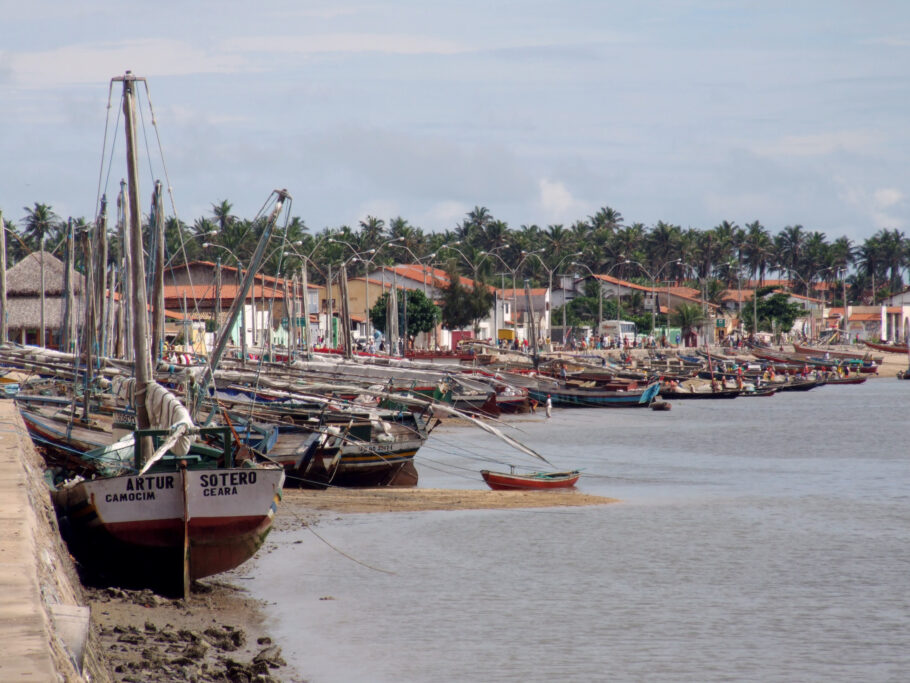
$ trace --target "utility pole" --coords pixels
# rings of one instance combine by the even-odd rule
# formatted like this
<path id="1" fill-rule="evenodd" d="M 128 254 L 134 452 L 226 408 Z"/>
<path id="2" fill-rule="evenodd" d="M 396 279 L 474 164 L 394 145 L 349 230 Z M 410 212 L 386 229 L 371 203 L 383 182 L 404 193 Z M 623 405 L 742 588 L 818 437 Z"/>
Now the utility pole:
<path id="1" fill-rule="evenodd" d="M 6 266 L 6 230 L 3 221 L 2 210 L 0 210 L 0 343 L 6 343 L 8 340 L 8 322 L 7 299 Z"/>
<path id="2" fill-rule="evenodd" d="M 846 343 L 848 339 L 848 313 L 847 300 L 846 277 L 846 267 L 843 271 L 842 285 L 843 295 L 844 315 L 843 320 L 843 335 L 844 343 Z"/>

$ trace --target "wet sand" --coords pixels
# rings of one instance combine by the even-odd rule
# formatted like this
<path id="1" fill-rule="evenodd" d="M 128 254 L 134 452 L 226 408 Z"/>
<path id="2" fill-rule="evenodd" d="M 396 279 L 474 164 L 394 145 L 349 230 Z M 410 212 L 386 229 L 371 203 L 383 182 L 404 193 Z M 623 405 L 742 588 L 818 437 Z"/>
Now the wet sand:
<path id="1" fill-rule="evenodd" d="M 280 681 L 303 681 L 283 663 L 280 648 L 269 639 L 268 626 L 263 620 L 260 603 L 247 595 L 241 585 L 232 584 L 229 574 L 197 582 L 189 600 L 164 598 L 149 591 L 127 591 L 116 589 L 85 589 L 92 612 L 92 619 L 116 682 L 190 680 L 207 681 L 235 680 Z M 378 513 L 486 509 L 532 508 L 613 504 L 614 499 L 584 494 L 574 490 L 545 492 L 418 489 L 331 489 L 323 491 L 286 489 L 271 533 L 305 525 L 318 525 L 320 517 L 327 513 Z"/>

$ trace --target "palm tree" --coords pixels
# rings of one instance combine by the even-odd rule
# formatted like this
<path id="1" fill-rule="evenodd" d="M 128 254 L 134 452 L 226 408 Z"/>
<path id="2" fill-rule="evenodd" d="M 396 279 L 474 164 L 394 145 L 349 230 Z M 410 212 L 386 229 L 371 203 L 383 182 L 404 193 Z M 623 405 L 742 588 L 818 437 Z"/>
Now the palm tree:
<path id="1" fill-rule="evenodd" d="M 598 232 L 603 231 L 611 233 L 621 227 L 623 223 L 623 217 L 620 212 L 608 206 L 604 206 L 593 215 L 589 217 L 589 223 L 594 231 Z"/>
<path id="2" fill-rule="evenodd" d="M 38 248 L 50 238 L 50 242 L 56 241 L 56 236 L 62 229 L 62 222 L 49 205 L 35 202 L 34 208 L 23 207 L 27 214 L 23 220 L 24 225 L 23 236 L 30 249 L 34 250 Z"/>
<path id="3" fill-rule="evenodd" d="M 788 273 L 788 279 L 792 279 L 791 274 L 797 270 L 802 258 L 805 246 L 806 238 L 802 225 L 786 226 L 774 239 L 778 269 Z"/>
<path id="4" fill-rule="evenodd" d="M 372 248 L 376 248 L 385 240 L 385 221 L 379 218 L 372 216 L 367 216 L 365 219 L 359 222 L 360 230 L 360 246 L 365 250 Z"/>
<path id="5" fill-rule="evenodd" d="M 670 321 L 672 325 L 677 326 L 681 328 L 683 338 L 685 338 L 703 325 L 706 319 L 702 307 L 697 304 L 687 304 L 683 303 L 676 307 L 670 316 Z"/>
<path id="6" fill-rule="evenodd" d="M 746 225 L 746 232 L 742 246 L 744 260 L 751 278 L 757 278 L 760 283 L 764 281 L 765 273 L 768 267 L 773 245 L 769 234 L 759 221 L 755 221 Z"/>
<path id="7" fill-rule="evenodd" d="M 679 257 L 679 248 L 681 240 L 681 230 L 679 226 L 666 223 L 661 220 L 656 223 L 645 238 L 645 249 L 649 268 L 655 273 L 667 263 Z"/>
<path id="8" fill-rule="evenodd" d="M 236 216 L 231 214 L 232 204 L 225 199 L 216 204 L 212 204 L 213 214 L 216 223 L 220 231 L 224 232 L 229 224 L 236 220 Z"/>

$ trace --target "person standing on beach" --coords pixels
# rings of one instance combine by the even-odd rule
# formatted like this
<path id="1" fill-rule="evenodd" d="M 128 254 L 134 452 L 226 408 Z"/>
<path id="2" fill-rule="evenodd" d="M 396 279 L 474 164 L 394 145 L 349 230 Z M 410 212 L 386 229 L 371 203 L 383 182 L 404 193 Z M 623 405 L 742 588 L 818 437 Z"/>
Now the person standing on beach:
<path id="1" fill-rule="evenodd" d="M 547 397 L 546 404 L 545 409 L 546 407 L 546 414 L 547 418 L 551 418 L 551 414 L 552 404 L 551 395 L 548 394 Z"/>

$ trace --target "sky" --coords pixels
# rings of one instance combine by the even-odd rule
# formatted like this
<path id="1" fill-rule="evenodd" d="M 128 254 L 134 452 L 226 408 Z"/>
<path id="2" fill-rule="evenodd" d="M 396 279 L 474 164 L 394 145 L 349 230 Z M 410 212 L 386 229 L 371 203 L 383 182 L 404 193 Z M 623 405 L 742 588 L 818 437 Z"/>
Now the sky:
<path id="1" fill-rule="evenodd" d="M 429 232 L 452 229 L 477 205 L 516 229 L 524 224 L 571 224 L 608 205 L 622 213 L 626 223 L 671 223 L 705 230 L 727 220 L 743 225 L 758 220 L 774 234 L 788 224 L 860 241 L 883 229 L 910 229 L 910 3 L 826 0 L 656 0 L 350 1 L 222 1 L 0 0 L 0 211 L 18 223 L 35 202 L 50 204 L 58 215 L 93 218 L 99 191 L 114 195 L 124 171 L 118 84 L 108 114 L 110 79 L 128 70 L 146 79 L 158 129 L 145 109 L 142 198 L 147 203 L 153 176 L 171 185 L 176 215 L 188 222 L 212 213 L 212 204 L 228 200 L 237 216 L 253 218 L 275 188 L 286 188 L 293 198 L 292 212 L 314 230 L 400 216 Z"/>

